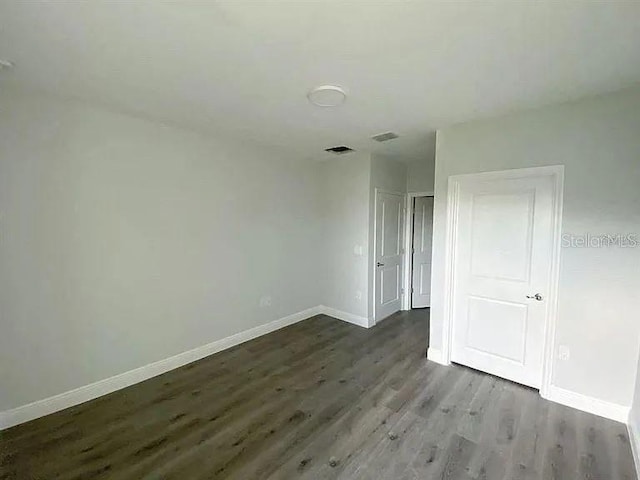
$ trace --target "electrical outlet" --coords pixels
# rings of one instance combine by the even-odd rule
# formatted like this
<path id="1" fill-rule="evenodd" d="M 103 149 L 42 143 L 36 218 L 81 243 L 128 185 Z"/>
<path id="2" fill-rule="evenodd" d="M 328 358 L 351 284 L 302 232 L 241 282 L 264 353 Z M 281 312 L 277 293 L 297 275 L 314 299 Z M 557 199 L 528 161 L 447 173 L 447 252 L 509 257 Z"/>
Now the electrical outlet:
<path id="1" fill-rule="evenodd" d="M 268 295 L 264 295 L 266 296 L 262 296 L 259 301 L 259 306 L 265 308 L 263 307 L 268 307 L 272 306 L 272 297 Z"/>
<path id="2" fill-rule="evenodd" d="M 563 361 L 569 360 L 570 358 L 570 350 L 568 346 L 564 345 L 559 345 L 558 350 L 558 358 Z"/>

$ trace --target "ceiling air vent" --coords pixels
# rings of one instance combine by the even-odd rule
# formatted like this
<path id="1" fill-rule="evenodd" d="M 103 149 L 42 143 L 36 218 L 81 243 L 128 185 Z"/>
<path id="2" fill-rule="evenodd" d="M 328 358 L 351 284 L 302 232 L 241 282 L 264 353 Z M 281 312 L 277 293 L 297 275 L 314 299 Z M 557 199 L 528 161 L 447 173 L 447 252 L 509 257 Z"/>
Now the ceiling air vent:
<path id="1" fill-rule="evenodd" d="M 337 146 L 325 149 L 325 151 L 339 155 L 348 153 L 352 151 L 353 151 L 353 149 L 349 147 L 345 146 Z"/>
<path id="2" fill-rule="evenodd" d="M 393 132 L 387 132 L 379 134 L 370 137 L 374 140 L 378 142 L 383 142 L 398 138 L 400 136 L 399 135 Z"/>

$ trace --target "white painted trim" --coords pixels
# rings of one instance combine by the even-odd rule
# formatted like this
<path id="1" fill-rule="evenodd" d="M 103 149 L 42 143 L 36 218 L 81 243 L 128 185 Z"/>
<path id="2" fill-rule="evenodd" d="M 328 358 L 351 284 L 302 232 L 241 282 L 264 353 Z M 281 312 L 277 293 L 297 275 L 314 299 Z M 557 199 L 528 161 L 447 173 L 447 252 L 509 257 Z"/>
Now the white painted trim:
<path id="1" fill-rule="evenodd" d="M 356 325 L 362 327 L 366 328 L 370 328 L 374 326 L 374 322 L 369 319 L 365 317 L 349 313 L 329 307 L 325 306 L 319 306 L 319 313 Z"/>
<path id="2" fill-rule="evenodd" d="M 413 228 L 412 222 L 410 220 L 413 216 L 413 198 L 408 193 L 405 199 L 405 203 L 404 236 L 404 247 L 405 255 L 403 259 L 403 283 L 402 287 L 404 293 L 401 300 L 401 309 L 407 311 L 411 309 L 410 293 L 411 281 L 410 277 L 411 261 L 411 254 L 412 242 L 411 240 Z"/>
<path id="3" fill-rule="evenodd" d="M 451 365 L 451 334 L 453 318 L 453 303 L 454 297 L 453 293 L 454 279 L 455 253 L 455 242 L 457 237 L 459 193 L 459 182 L 453 181 L 450 176 L 448 184 L 448 190 L 446 220 L 446 229 L 445 233 L 446 237 L 445 256 L 445 273 L 443 297 L 443 324 L 442 333 L 443 339 L 442 343 L 441 362 L 444 365 Z"/>
<path id="4" fill-rule="evenodd" d="M 545 324 L 544 339 L 543 364 L 542 381 L 540 391 L 541 396 L 545 396 L 552 385 L 552 381 L 553 367 L 556 349 L 556 332 L 558 312 L 558 294 L 559 290 L 562 224 L 564 189 L 564 166 L 559 166 L 554 174 L 554 196 L 553 200 L 554 216 L 552 254 L 552 261 L 549 280 L 548 310 Z"/>
<path id="5" fill-rule="evenodd" d="M 638 429 L 638 425 L 636 425 L 630 415 L 627 425 L 628 434 L 629 436 L 631 449 L 635 467 L 637 477 L 640 478 L 640 430 Z"/>
<path id="6" fill-rule="evenodd" d="M 551 384 L 542 398 L 570 407 L 589 413 L 620 422 L 627 423 L 630 411 L 630 407 L 609 402 L 561 388 Z"/>
<path id="7" fill-rule="evenodd" d="M 373 229 L 372 233 L 373 237 L 373 250 L 370 256 L 371 266 L 371 275 L 373 276 L 371 284 L 372 298 L 371 296 L 372 310 L 372 316 L 373 326 L 376 322 L 376 267 L 377 260 L 376 256 L 377 250 L 377 241 L 376 237 L 377 233 L 377 204 L 378 194 L 382 193 L 401 196 L 404 200 L 405 206 L 402 213 L 404 217 L 401 221 L 401 225 L 405 225 L 407 215 L 406 206 L 406 201 L 407 193 L 392 191 L 374 187 Z M 404 270 L 404 267 L 407 255 L 406 247 L 403 253 L 402 252 L 403 257 L 400 264 Z M 404 300 L 401 295 L 400 309 L 402 310 Z M 406 240 L 402 238 L 400 244 L 405 245 Z M 405 288 L 403 296 L 407 298 L 407 291 Z M 400 276 L 404 278 L 405 272 L 403 271 Z M 401 235 L 405 235 L 403 231 Z"/>
<path id="8" fill-rule="evenodd" d="M 9 410 L 0 412 L 0 430 L 22 423 L 71 407 L 138 383 L 253 339 L 322 313 L 324 307 L 316 306 L 216 341 L 159 361 L 63 393 Z"/>
<path id="9" fill-rule="evenodd" d="M 406 196 L 406 200 L 404 225 L 405 239 L 404 243 L 405 255 L 403 259 L 403 268 L 404 272 L 403 279 L 403 287 L 405 294 L 402 299 L 402 310 L 406 311 L 411 310 L 412 264 L 412 254 L 413 224 L 413 214 L 414 212 L 413 199 L 420 197 L 434 197 L 434 191 L 430 192 L 408 192 Z"/>
<path id="10" fill-rule="evenodd" d="M 444 291 L 444 303 L 442 364 L 449 365 L 451 361 L 453 314 L 455 257 L 458 223 L 459 188 L 462 181 L 474 178 L 485 179 L 497 179 L 551 176 L 554 180 L 554 221 L 552 255 L 552 264 L 549 281 L 548 303 L 549 307 L 545 321 L 545 334 L 543 352 L 543 367 L 542 380 L 540 392 L 543 397 L 550 398 L 549 390 L 551 386 L 552 370 L 555 347 L 555 336 L 557 317 L 559 274 L 564 178 L 564 166 L 560 165 L 466 174 L 450 176 L 448 180 L 448 190 L 446 228 L 445 270 Z"/>
<path id="11" fill-rule="evenodd" d="M 442 365 L 446 365 L 443 361 L 442 355 L 442 351 L 434 348 L 428 347 L 427 352 L 427 359 L 434 362 Z"/>

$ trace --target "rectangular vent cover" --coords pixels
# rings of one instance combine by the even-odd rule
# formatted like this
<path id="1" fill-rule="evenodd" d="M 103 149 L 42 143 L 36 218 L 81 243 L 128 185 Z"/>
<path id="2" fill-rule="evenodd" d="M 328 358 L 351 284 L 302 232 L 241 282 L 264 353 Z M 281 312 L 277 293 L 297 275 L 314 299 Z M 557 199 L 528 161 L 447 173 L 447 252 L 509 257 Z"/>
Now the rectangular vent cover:
<path id="1" fill-rule="evenodd" d="M 325 149 L 325 151 L 336 154 L 338 154 L 338 155 L 347 153 L 352 151 L 354 150 L 349 147 L 345 146 L 337 146 Z"/>
<path id="2" fill-rule="evenodd" d="M 374 140 L 378 142 L 384 142 L 390 140 L 395 139 L 399 137 L 399 135 L 393 132 L 386 132 L 384 133 L 378 134 L 371 137 Z"/>

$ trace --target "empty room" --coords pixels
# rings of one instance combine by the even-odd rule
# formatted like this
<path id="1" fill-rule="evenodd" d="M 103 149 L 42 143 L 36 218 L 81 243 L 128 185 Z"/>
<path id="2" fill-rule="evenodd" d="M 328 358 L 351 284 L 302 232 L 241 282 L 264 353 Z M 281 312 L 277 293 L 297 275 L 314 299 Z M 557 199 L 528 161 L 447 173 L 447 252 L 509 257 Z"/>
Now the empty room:
<path id="1" fill-rule="evenodd" d="M 638 480 L 640 447 L 640 2 L 633 0 L 404 1 L 350 0 L 0 0 L 0 480 L 84 479 Z"/>

